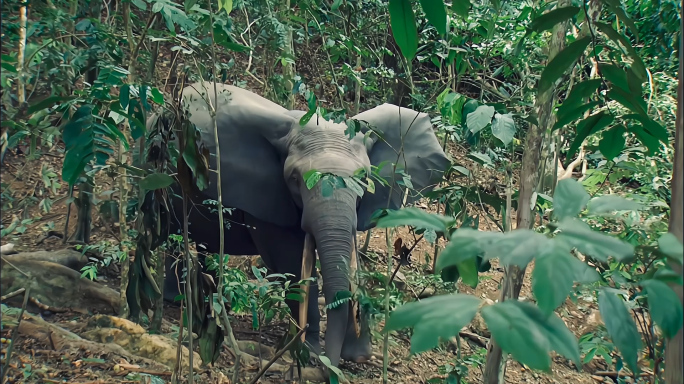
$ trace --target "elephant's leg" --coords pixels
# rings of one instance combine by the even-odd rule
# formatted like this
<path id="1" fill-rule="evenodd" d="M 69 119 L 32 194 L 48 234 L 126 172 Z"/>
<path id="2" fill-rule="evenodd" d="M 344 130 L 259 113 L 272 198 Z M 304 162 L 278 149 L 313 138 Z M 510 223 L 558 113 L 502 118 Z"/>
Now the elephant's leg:
<path id="1" fill-rule="evenodd" d="M 359 308 L 360 335 L 358 337 L 354 325 L 355 320 L 351 310 L 349 312 L 348 325 L 341 353 L 341 358 L 347 361 L 352 361 L 360 363 L 365 361 L 370 358 L 372 354 L 369 324 L 369 316 L 363 309 Z"/>
<path id="2" fill-rule="evenodd" d="M 285 228 L 264 222 L 245 212 L 245 223 L 250 226 L 250 234 L 258 252 L 269 269 L 282 274 L 288 273 L 294 276 L 293 281 L 298 281 L 301 275 L 302 257 L 305 234 L 299 227 Z M 313 352 L 317 354 L 321 353 L 320 340 L 320 314 L 318 306 L 318 298 L 319 292 L 318 285 L 316 281 L 310 284 L 309 295 L 307 299 L 308 313 L 307 321 L 309 325 L 306 334 L 306 340 L 311 346 Z M 298 323 L 299 311 L 299 302 L 295 300 L 285 300 L 294 318 Z M 316 268 L 312 272 L 312 276 L 317 279 Z"/>

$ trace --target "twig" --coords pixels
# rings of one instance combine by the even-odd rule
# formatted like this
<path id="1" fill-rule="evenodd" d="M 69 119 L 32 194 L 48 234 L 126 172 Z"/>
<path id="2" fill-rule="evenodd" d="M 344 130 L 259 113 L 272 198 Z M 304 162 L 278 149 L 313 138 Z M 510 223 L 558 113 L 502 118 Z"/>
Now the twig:
<path id="1" fill-rule="evenodd" d="M 3 295 L 0 299 L 2 301 L 8 300 L 8 299 L 18 295 L 24 292 L 25 292 L 25 288 L 21 288 L 17 290 L 6 295 Z"/>
<path id="2" fill-rule="evenodd" d="M 3 262 L 5 262 L 9 265 L 27 278 L 30 278 L 30 275 L 24 272 L 20 269 L 7 260 L 5 257 L 1 257 Z"/>
<path id="3" fill-rule="evenodd" d="M 255 376 L 248 384 L 255 384 L 274 363 L 278 359 L 288 350 L 293 343 L 299 339 L 301 335 L 305 332 L 308 327 L 308 324 L 298 332 L 285 346 L 272 357 L 269 361 Z"/>
<path id="4" fill-rule="evenodd" d="M 2 372 L 2 376 L 0 382 L 5 383 L 5 377 L 7 376 L 7 372 L 11 359 L 14 344 L 18 336 L 20 326 L 22 318 L 26 308 L 29 296 L 30 289 L 30 285 L 26 289 L 24 293 L 24 298 L 20 312 L 17 321 L 17 325 L 13 330 L 9 346 L 8 346 L 5 358 L 6 360 Z"/>

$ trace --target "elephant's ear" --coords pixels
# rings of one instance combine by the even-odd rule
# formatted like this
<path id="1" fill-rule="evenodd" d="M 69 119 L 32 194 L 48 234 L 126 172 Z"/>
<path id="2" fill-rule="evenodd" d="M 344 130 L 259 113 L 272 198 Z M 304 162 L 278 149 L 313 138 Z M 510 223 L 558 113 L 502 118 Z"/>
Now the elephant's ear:
<path id="1" fill-rule="evenodd" d="M 241 209 L 260 219 L 277 225 L 290 226 L 299 224 L 299 214 L 283 177 L 283 165 L 286 154 L 286 137 L 296 123 L 295 119 L 284 114 L 287 110 L 272 102 L 247 90 L 223 84 L 218 84 L 218 104 L 214 97 L 213 83 L 205 82 L 189 85 L 183 92 L 183 101 L 186 109 L 190 114 L 190 119 L 201 131 L 203 144 L 210 150 L 210 168 L 216 171 L 216 149 L 213 123 L 206 100 L 207 93 L 216 107 L 217 113 L 216 117 L 221 157 L 222 199 L 224 206 Z M 210 171 L 210 187 L 201 193 L 209 199 L 218 200 L 217 186 L 217 174 Z"/>
<path id="2" fill-rule="evenodd" d="M 403 170 L 410 178 L 411 187 L 405 203 L 410 203 L 420 198 L 425 193 L 431 190 L 439 183 L 450 163 L 435 134 L 429 116 L 423 113 L 389 104 L 385 104 L 351 117 L 362 123 L 362 132 L 366 134 L 370 128 L 378 134 L 367 146 L 371 165 L 379 166 L 382 162 L 387 162 L 380 172 L 381 176 L 387 180 L 390 186 L 385 186 L 375 181 L 376 189 L 374 194 L 366 192 L 360 204 L 358 212 L 358 230 L 366 230 L 372 227 L 371 218 L 376 210 L 385 208 L 396 209 L 402 206 L 406 189 L 401 173 L 393 174 L 394 163 L 397 163 L 397 172 Z M 392 195 L 387 206 L 390 190 Z"/>

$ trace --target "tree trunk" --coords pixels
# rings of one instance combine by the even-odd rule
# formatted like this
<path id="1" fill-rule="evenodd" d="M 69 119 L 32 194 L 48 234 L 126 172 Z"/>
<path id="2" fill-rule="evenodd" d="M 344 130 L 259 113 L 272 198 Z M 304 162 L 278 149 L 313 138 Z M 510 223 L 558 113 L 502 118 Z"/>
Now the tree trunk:
<path id="1" fill-rule="evenodd" d="M 684 112 L 684 88 L 683 74 L 684 48 L 684 42 L 680 37 L 679 58 L 679 74 L 678 99 L 676 120 L 675 149 L 672 183 L 672 191 L 670 212 L 669 231 L 677 237 L 680 242 L 684 242 L 684 236 L 683 211 L 684 207 L 683 196 L 683 156 Z M 683 350 L 684 336 L 681 328 L 678 333 L 666 343 L 665 358 L 665 383 L 679 383 L 684 382 L 683 364 L 684 356 Z M 673 287 L 684 306 L 684 294 L 682 285 L 673 284 Z M 684 276 L 682 266 L 672 262 L 672 268 L 679 271 L 680 276 Z M 684 18 L 681 18 L 681 30 L 684 30 Z M 681 15 L 684 17 L 684 8 Z"/>
<path id="2" fill-rule="evenodd" d="M 554 124 L 553 109 L 556 89 L 553 87 L 538 96 L 535 107 L 538 115 L 538 125 L 532 125 L 527 133 L 525 150 L 523 156 L 520 178 L 519 195 L 516 228 L 524 229 L 532 228 L 534 222 L 532 197 L 538 184 L 539 170 L 539 165 L 543 161 L 541 148 L 545 132 L 549 132 Z M 507 300 L 517 300 L 522 286 L 526 268 L 521 268 L 512 265 L 506 268 L 506 273 L 500 296 L 500 302 Z M 499 373 L 501 368 L 502 352 L 501 348 L 492 338 L 488 347 L 487 358 L 483 380 L 485 384 L 497 384 L 499 380 Z M 549 44 L 549 55 L 547 63 L 551 61 L 563 48 L 565 44 L 568 22 L 563 22 L 554 27 Z M 557 8 L 569 5 L 569 0 L 563 0 L 558 3 Z M 548 151 L 545 155 L 553 155 Z"/>
<path id="3" fill-rule="evenodd" d="M 293 92 L 294 84 L 294 77 L 295 71 L 293 63 L 288 62 L 284 64 L 283 75 L 288 93 L 286 104 L 286 109 L 290 110 L 294 110 L 294 102 L 295 100 Z M 288 18 L 285 24 L 287 27 L 287 40 L 285 50 L 286 56 L 294 60 L 295 56 L 294 52 L 293 31 Z M 285 7 L 287 13 L 291 12 L 291 0 L 285 0 Z"/>

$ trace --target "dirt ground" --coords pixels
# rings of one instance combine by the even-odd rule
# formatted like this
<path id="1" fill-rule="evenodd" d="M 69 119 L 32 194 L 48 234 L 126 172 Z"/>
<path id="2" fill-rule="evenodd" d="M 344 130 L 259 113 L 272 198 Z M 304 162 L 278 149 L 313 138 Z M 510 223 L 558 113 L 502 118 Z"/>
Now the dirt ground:
<path id="1" fill-rule="evenodd" d="M 36 160 L 27 160 L 23 154 L 8 153 L 0 174 L 3 185 L 3 202 L 2 223 L 5 229 L 15 220 L 25 220 L 23 233 L 14 233 L 5 237 L 2 243 L 13 242 L 18 251 L 46 250 L 51 251 L 65 248 L 61 238 L 47 235 L 62 234 L 65 227 L 67 186 L 63 185 L 53 194 L 45 187 L 42 175 L 50 168 L 59 176 L 63 156 L 60 146 L 56 146 Z M 15 344 L 15 351 L 9 373 L 10 382 L 43 383 L 69 382 L 74 383 L 154 382 L 154 376 L 131 372 L 124 376 L 116 368 L 117 362 L 87 350 L 70 351 L 64 354 L 29 336 L 21 334 Z M 439 369 L 454 363 L 456 354 L 453 344 L 446 343 L 440 348 L 415 356 L 409 355 L 409 341 L 404 332 L 392 336 L 389 351 L 391 372 L 388 379 L 393 383 L 426 383 L 443 376 Z M 508 359 L 506 371 L 506 383 L 583 383 L 614 382 L 606 376 L 596 376 L 608 368 L 598 357 L 577 372 L 572 363 L 559 356 L 555 356 L 551 374 L 546 374 L 532 371 Z M 594 303 L 580 301 L 577 305 L 569 301 L 557 311 L 577 337 L 597 326 L 598 313 Z M 408 298 L 417 293 L 410 283 L 427 268 L 426 255 L 433 255 L 433 245 L 421 240 L 412 253 L 412 267 L 401 271 L 398 280 L 404 283 L 403 291 Z M 460 283 L 455 287 L 460 291 L 493 301 L 498 299 L 503 270 L 494 262 L 491 270 L 483 275 L 479 284 L 475 290 Z M 373 365 L 345 363 L 341 367 L 352 383 L 377 383 L 382 381 L 382 360 L 375 360 Z M 198 373 L 199 382 L 216 383 L 229 383 L 227 370 L 233 365 L 232 355 L 225 349 L 214 367 L 202 367 Z M 477 182 L 505 184 L 504 175 L 475 165 L 459 149 L 451 148 L 450 152 L 455 161 L 473 171 Z M 371 269 L 384 270 L 386 266 L 386 244 L 384 231 L 373 231 L 369 249 L 378 256 L 377 264 L 366 265 Z M 237 340 L 257 340 L 259 333 L 251 329 L 251 316 L 237 315 L 234 324 Z M 90 314 L 60 313 L 42 317 L 47 321 L 60 325 L 87 322 Z M 118 232 L 118 228 L 108 229 L 94 209 L 94 225 L 91 243 L 97 243 L 103 240 L 114 241 L 109 231 Z M 285 332 L 285 324 L 278 324 L 261 330 L 262 344 L 273 346 Z M 178 326 L 179 313 L 177 308 L 166 308 L 164 332 L 172 333 Z M 483 347 L 472 341 L 463 338 L 462 356 L 478 356 L 483 359 Z M 481 382 L 481 366 L 470 365 L 467 379 L 469 383 Z M 481 336 L 486 341 L 487 332 L 481 321 L 475 320 L 468 331 Z M 97 184 L 96 196 L 106 195 L 111 183 L 102 176 Z M 528 273 L 520 297 L 525 300 L 533 300 Z M 249 366 L 242 370 L 242 380 L 247 381 L 256 373 L 258 366 Z M 496 230 L 495 225 L 481 214 L 480 230 Z M 43 210 L 38 203 L 46 195 L 54 202 L 48 213 Z M 119 282 L 113 275 L 109 277 L 105 275 L 99 281 L 115 288 Z M 284 381 L 283 376 L 267 376 L 260 380 L 264 383 L 280 383 Z M 411 245 L 412 237 L 405 228 L 400 228 L 397 235 Z M 76 221 L 76 211 L 72 209 L 68 233 L 73 233 Z M 378 356 L 382 356 L 382 340 L 374 340 L 374 351 Z M 232 261 L 245 265 L 252 264 L 250 258 L 236 258 Z M 11 329 L 5 326 L 2 332 L 3 342 L 10 338 Z M 418 206 L 434 212 L 436 208 L 420 202 Z M 366 234 L 359 233 L 358 244 L 363 244 Z M 169 381 L 169 376 L 160 376 L 163 383 Z M 34 195 L 37 199 L 31 204 L 26 204 Z M 379 331 L 383 324 L 374 324 L 375 329 Z"/>

